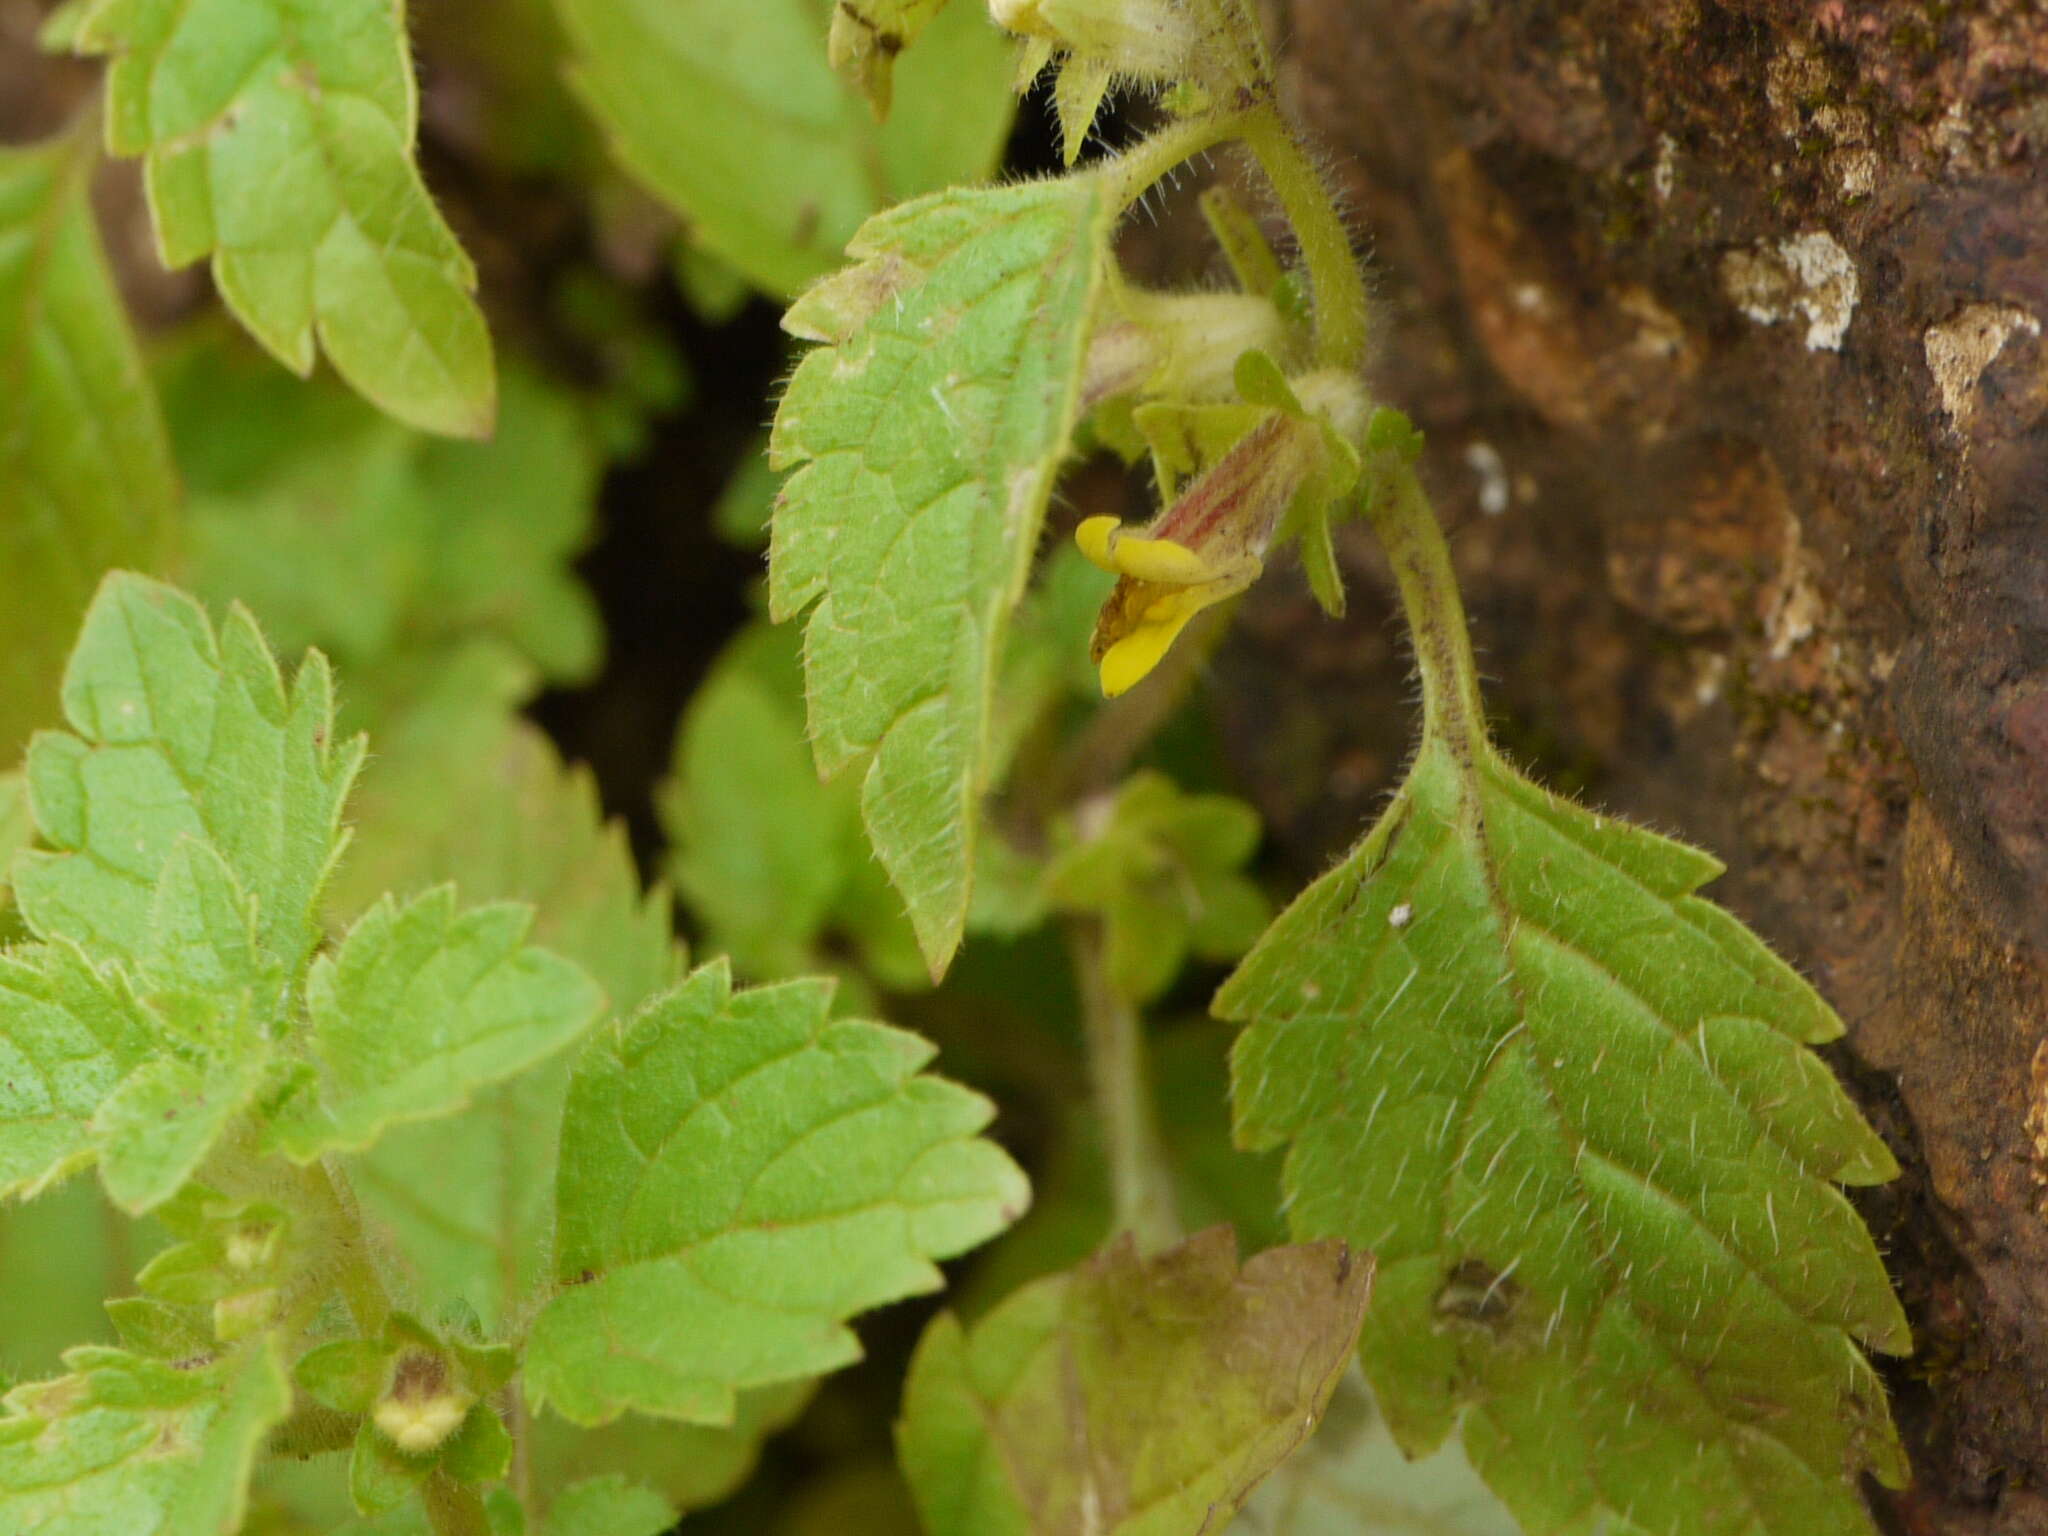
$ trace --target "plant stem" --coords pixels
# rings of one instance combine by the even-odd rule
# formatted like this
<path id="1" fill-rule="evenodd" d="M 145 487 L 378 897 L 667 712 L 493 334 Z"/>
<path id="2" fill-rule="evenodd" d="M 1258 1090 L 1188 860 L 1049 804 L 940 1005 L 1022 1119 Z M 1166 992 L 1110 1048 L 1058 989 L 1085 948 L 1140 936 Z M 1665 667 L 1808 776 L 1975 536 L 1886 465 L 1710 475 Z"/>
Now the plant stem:
<path id="1" fill-rule="evenodd" d="M 271 1456 L 305 1458 L 349 1449 L 355 1440 L 359 1419 L 355 1416 L 341 1413 L 309 1402 L 297 1409 L 287 1420 L 272 1431 L 267 1442 L 267 1451 Z"/>
<path id="2" fill-rule="evenodd" d="M 1240 119 L 1237 130 L 1265 174 L 1300 245 L 1313 294 L 1317 361 L 1322 365 L 1356 372 L 1365 362 L 1368 336 L 1367 290 L 1347 232 L 1322 177 L 1274 103 L 1267 100 Z"/>
<path id="3" fill-rule="evenodd" d="M 1412 468 L 1404 464 L 1368 502 L 1368 515 L 1392 565 L 1413 639 L 1423 692 L 1425 735 L 1447 742 L 1469 762 L 1487 751 L 1483 704 L 1465 616 L 1446 542 L 1428 498 Z"/>
<path id="4" fill-rule="evenodd" d="M 510 1480 L 513 1491 L 529 1518 L 533 1518 L 532 1498 L 531 1413 L 525 1401 L 521 1382 L 516 1376 L 508 1386 L 510 1430 L 513 1447 Z"/>
<path id="5" fill-rule="evenodd" d="M 428 1478 L 421 1492 L 434 1536 L 491 1536 L 489 1521 L 480 1495 L 474 1487 L 457 1482 L 438 1468 Z"/>
<path id="6" fill-rule="evenodd" d="M 1155 1252 L 1175 1242 L 1180 1234 L 1170 1167 L 1158 1138 L 1141 1020 L 1110 980 L 1101 925 L 1093 922 L 1076 922 L 1069 927 L 1070 943 L 1081 991 L 1089 1067 L 1108 1160 L 1113 1207 L 1113 1231 L 1131 1231 L 1142 1251 Z"/>
<path id="7" fill-rule="evenodd" d="M 1234 111 L 1210 113 L 1176 120 L 1158 133 L 1144 139 L 1105 164 L 1104 171 L 1119 209 L 1127 209 L 1176 166 L 1229 139 L 1242 136 L 1251 114 Z"/>
<path id="8" fill-rule="evenodd" d="M 303 1189 L 312 1215 L 329 1230 L 334 1282 L 360 1334 L 373 1339 L 380 1334 L 391 1307 L 382 1283 L 369 1261 L 360 1217 L 353 1201 L 323 1163 L 314 1163 L 303 1171 Z"/>

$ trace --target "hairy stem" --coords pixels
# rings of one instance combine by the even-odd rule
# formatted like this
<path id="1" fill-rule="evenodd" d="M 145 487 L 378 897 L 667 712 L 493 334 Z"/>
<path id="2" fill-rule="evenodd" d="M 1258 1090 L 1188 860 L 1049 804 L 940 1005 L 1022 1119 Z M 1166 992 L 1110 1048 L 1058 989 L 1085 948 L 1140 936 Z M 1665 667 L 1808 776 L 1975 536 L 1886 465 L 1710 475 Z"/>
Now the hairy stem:
<path id="1" fill-rule="evenodd" d="M 423 1488 L 423 1499 L 434 1536 L 491 1536 L 490 1524 L 480 1495 L 474 1487 L 459 1483 L 438 1468 L 430 1475 Z"/>
<path id="2" fill-rule="evenodd" d="M 383 1285 L 370 1262 L 360 1216 L 352 1196 L 323 1163 L 315 1163 L 302 1171 L 302 1188 L 310 1215 L 329 1232 L 328 1252 L 332 1278 L 360 1334 L 373 1339 L 380 1333 L 392 1307 Z"/>
<path id="3" fill-rule="evenodd" d="M 1113 1231 L 1131 1231 L 1142 1250 L 1153 1253 L 1172 1244 L 1180 1236 L 1170 1167 L 1157 1133 L 1142 1024 L 1135 1009 L 1110 982 L 1101 925 L 1078 921 L 1070 927 L 1070 945 L 1081 990 L 1089 1067 L 1108 1160 L 1113 1206 Z"/>
<path id="4" fill-rule="evenodd" d="M 1299 243 L 1313 295 L 1317 363 L 1354 372 L 1365 362 L 1368 334 L 1367 290 L 1346 229 L 1321 175 L 1275 104 L 1268 100 L 1242 118 L 1237 130 L 1269 181 Z"/>
<path id="5" fill-rule="evenodd" d="M 531 1444 L 531 1416 L 520 1381 L 515 1377 L 507 1389 L 509 1405 L 509 1427 L 513 1448 L 510 1479 L 513 1492 L 532 1519 L 533 1482 Z"/>
<path id="6" fill-rule="evenodd" d="M 1245 112 L 1214 112 L 1177 120 L 1106 163 L 1104 171 L 1119 208 L 1128 208 L 1177 166 L 1227 140 L 1242 136 L 1251 115 Z"/>
<path id="7" fill-rule="evenodd" d="M 272 1431 L 267 1443 L 268 1454 L 277 1457 L 307 1458 L 316 1455 L 348 1450 L 354 1442 L 360 1420 L 357 1416 L 340 1413 L 317 1404 L 308 1403 L 300 1407 L 282 1424 Z"/>
<path id="8" fill-rule="evenodd" d="M 1453 743 L 1469 761 L 1487 750 L 1483 707 L 1467 624 L 1446 542 L 1428 498 L 1411 467 L 1403 464 L 1368 501 L 1368 515 L 1392 565 L 1413 639 L 1423 692 L 1425 733 Z"/>

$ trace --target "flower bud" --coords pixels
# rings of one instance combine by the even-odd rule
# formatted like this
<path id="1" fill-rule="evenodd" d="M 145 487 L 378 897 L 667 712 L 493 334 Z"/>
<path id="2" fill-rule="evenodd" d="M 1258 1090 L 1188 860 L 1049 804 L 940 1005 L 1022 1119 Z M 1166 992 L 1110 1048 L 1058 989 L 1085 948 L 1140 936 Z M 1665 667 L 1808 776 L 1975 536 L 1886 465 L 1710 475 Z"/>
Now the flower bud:
<path id="1" fill-rule="evenodd" d="M 1201 40 L 1201 31 L 1187 9 L 1168 0 L 990 0 L 990 14 L 999 27 L 1025 37 L 1044 40 L 1080 59 L 1103 64 L 1118 75 L 1169 83 L 1188 74 Z"/>
<path id="2" fill-rule="evenodd" d="M 473 1394 L 454 1383 L 448 1360 L 440 1354 L 417 1348 L 399 1353 L 393 1364 L 389 1384 L 372 1409 L 372 1422 L 400 1450 L 415 1457 L 435 1450 L 461 1425 L 476 1400 Z"/>

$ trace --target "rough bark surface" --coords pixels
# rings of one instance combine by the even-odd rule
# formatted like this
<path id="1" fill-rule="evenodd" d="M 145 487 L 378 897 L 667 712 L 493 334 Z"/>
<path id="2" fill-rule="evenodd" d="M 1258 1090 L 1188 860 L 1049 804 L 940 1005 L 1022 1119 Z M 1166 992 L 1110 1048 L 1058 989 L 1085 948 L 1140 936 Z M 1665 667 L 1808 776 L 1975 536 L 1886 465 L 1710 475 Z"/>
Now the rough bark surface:
<path id="1" fill-rule="evenodd" d="M 2048 11 L 2022 0 L 1290 0 L 1290 90 L 1322 140 L 1380 274 L 1378 387 L 1429 432 L 1429 473 L 1453 536 L 1506 745 L 1552 781 L 1716 849 L 1732 868 L 1717 890 L 1823 987 L 1850 1025 L 1835 1058 L 1909 1171 L 1864 1203 L 1913 1318 L 1919 1352 L 1891 1375 L 1917 1478 L 1905 1495 L 1876 1494 L 1881 1520 L 1898 1532 L 2048 1532 L 2048 1108 L 2048 337 Z M 1265 583 L 1217 667 L 1230 741 L 1299 874 L 1313 872 L 1357 831 L 1400 766 L 1412 715 L 1384 577 L 1365 538 L 1344 551 L 1363 600 L 1343 627 L 1317 620 L 1297 584 Z"/>

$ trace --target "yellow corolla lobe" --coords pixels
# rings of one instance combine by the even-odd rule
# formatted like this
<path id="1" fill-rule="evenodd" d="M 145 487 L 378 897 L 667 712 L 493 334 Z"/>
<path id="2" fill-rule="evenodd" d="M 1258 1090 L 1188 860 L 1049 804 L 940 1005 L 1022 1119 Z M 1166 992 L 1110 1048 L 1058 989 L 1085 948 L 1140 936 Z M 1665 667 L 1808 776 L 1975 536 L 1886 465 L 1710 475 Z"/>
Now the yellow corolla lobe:
<path id="1" fill-rule="evenodd" d="M 1243 551 L 1220 563 L 1174 541 L 1125 530 L 1114 517 L 1090 517 L 1075 531 L 1076 544 L 1092 563 L 1123 576 L 1099 615 L 1092 651 L 1105 697 L 1117 697 L 1148 675 L 1160 662 L 1187 624 L 1201 611 L 1247 588 L 1263 569 L 1258 555 Z"/>

